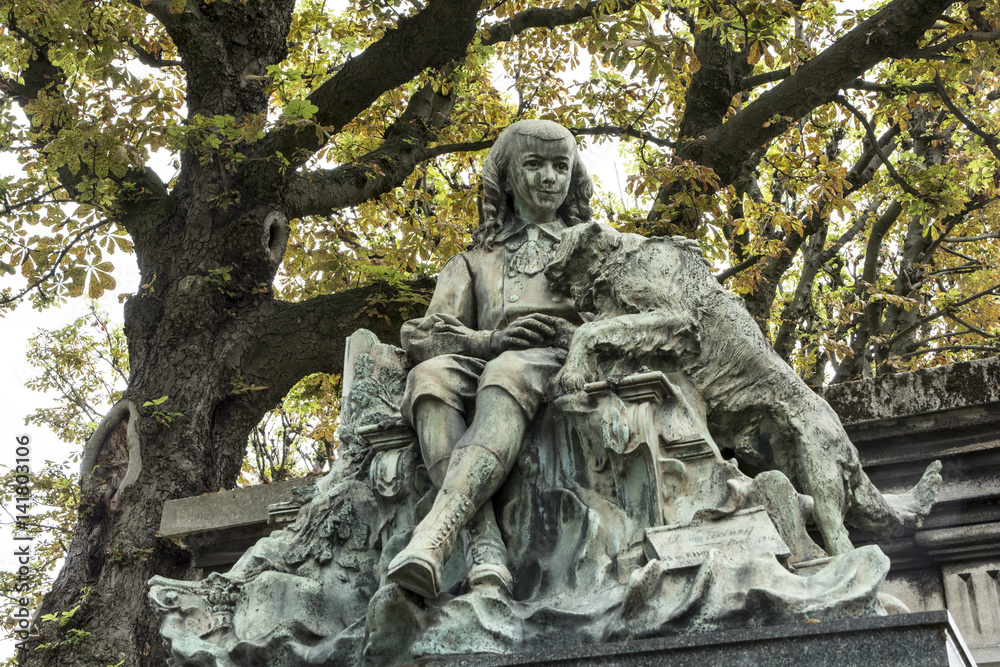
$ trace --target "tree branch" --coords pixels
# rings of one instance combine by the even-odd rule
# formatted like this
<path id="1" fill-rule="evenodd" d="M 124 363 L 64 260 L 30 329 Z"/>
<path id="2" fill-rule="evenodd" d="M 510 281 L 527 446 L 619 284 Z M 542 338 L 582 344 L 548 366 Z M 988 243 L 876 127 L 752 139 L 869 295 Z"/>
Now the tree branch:
<path id="1" fill-rule="evenodd" d="M 988 339 L 996 339 L 998 335 L 992 334 L 980 328 L 975 326 L 952 314 L 948 314 L 944 317 L 968 328 L 972 334 L 974 333 Z M 959 334 L 951 334 L 955 336 Z"/>
<path id="2" fill-rule="evenodd" d="M 40 277 L 16 295 L 11 297 L 0 297 L 0 307 L 16 302 L 24 296 L 34 290 L 40 288 L 42 284 L 53 276 L 58 268 L 61 262 L 72 248 L 85 236 L 95 231 L 101 227 L 110 224 L 111 220 L 105 219 L 91 225 L 83 229 L 79 232 L 61 249 L 51 267 Z"/>
<path id="3" fill-rule="evenodd" d="M 763 259 L 763 255 L 754 254 L 733 266 L 720 272 L 721 273 L 715 275 L 716 280 L 721 284 L 723 283 L 731 277 L 756 264 Z"/>
<path id="4" fill-rule="evenodd" d="M 173 0 L 128 0 L 129 3 L 141 9 L 158 20 L 166 26 L 177 22 L 180 18 L 183 12 L 196 13 L 198 8 L 196 3 L 186 3 L 182 10 L 179 12 L 172 11 Z"/>
<path id="5" fill-rule="evenodd" d="M 59 200 L 53 199 L 46 202 L 46 198 L 54 194 L 60 190 L 63 186 L 59 185 L 51 188 L 44 192 L 39 194 L 32 198 L 15 203 L 4 202 L 2 211 L 0 215 L 6 216 L 18 209 L 28 206 L 36 205 L 42 203 L 55 203 Z M 4 199 L 6 199 L 6 193 L 4 193 Z"/>
<path id="6" fill-rule="evenodd" d="M 938 247 L 948 238 L 948 234 L 969 214 L 975 211 L 986 207 L 995 202 L 999 197 L 995 196 L 989 198 L 977 197 L 967 202 L 961 211 L 947 217 L 943 222 L 944 231 L 928 245 L 922 256 L 921 262 L 927 262 Z"/>
<path id="7" fill-rule="evenodd" d="M 921 49 L 913 49 L 902 54 L 903 57 L 910 58 L 930 58 L 941 54 L 959 44 L 970 41 L 981 42 L 988 42 L 1000 40 L 1000 30 L 993 31 L 969 31 L 960 35 L 953 37 L 938 45 Z"/>
<path id="8" fill-rule="evenodd" d="M 469 142 L 443 145 L 415 150 L 403 155 L 382 147 L 364 156 L 354 163 L 327 170 L 316 170 L 290 179 L 287 201 L 289 218 L 328 214 L 336 210 L 357 205 L 382 195 L 400 185 L 410 175 L 417 164 L 444 154 L 463 151 L 473 152 L 489 148 L 493 143 L 493 139 L 476 142 Z M 392 165 L 389 170 L 381 169 L 384 164 Z"/>
<path id="9" fill-rule="evenodd" d="M 637 130 L 631 127 L 613 126 L 591 126 L 584 128 L 569 128 L 571 133 L 575 136 L 626 136 L 636 138 L 663 147 L 673 147 L 677 144 L 670 140 L 658 137 L 650 133 Z"/>
<path id="10" fill-rule="evenodd" d="M 879 164 L 871 165 L 872 161 L 876 156 L 885 155 L 881 147 L 890 145 L 899 132 L 899 125 L 894 125 L 873 142 L 869 142 L 858 159 L 849 171 L 845 180 L 849 185 L 851 191 L 858 191 L 860 187 L 871 181 Z M 765 255 L 756 254 L 748 257 L 734 266 L 724 270 L 715 276 L 720 284 L 764 259 Z M 830 197 L 824 195 L 814 209 L 814 213 L 808 220 L 801 216 L 804 232 L 808 228 L 815 229 L 820 222 L 819 217 Z M 841 246 L 856 234 L 857 230 L 850 231 L 842 238 Z M 866 211 L 864 218 L 869 216 L 870 212 Z M 796 250 L 790 247 L 790 251 Z"/>
<path id="11" fill-rule="evenodd" d="M 405 19 L 362 53 L 346 62 L 339 72 L 309 95 L 307 100 L 318 107 L 314 120 L 331 133 L 336 133 L 383 94 L 407 82 L 428 68 L 437 68 L 465 57 L 467 46 L 475 38 L 477 17 L 482 0 L 430 0 L 424 9 L 412 17 Z M 296 126 L 287 124 L 270 132 L 255 148 L 253 156 L 264 159 L 280 151 L 290 162 L 293 170 L 325 143 L 313 131 L 299 132 Z M 274 179 L 280 178 L 279 165 L 271 167 Z"/>
<path id="12" fill-rule="evenodd" d="M 742 90 L 750 90 L 756 87 L 785 79 L 791 74 L 790 67 L 786 67 L 781 69 L 750 76 L 743 78 L 740 85 Z"/>
<path id="13" fill-rule="evenodd" d="M 245 396 L 268 409 L 281 400 L 292 386 L 302 378 L 315 372 L 342 373 L 345 340 L 359 328 L 368 328 L 384 343 L 398 344 L 400 326 L 407 318 L 409 296 L 397 287 L 382 282 L 334 294 L 319 296 L 295 303 L 273 301 L 257 327 L 258 334 L 253 341 L 239 356 L 235 368 L 247 383 L 268 387 Z M 433 290 L 434 280 L 421 279 L 410 283 L 407 289 L 421 293 Z"/>
<path id="14" fill-rule="evenodd" d="M 900 359 L 927 354 L 951 351 L 973 350 L 995 352 L 1000 352 L 1000 347 L 996 346 L 980 345 L 950 345 L 948 346 L 925 348 L 921 350 L 912 351 L 899 355 Z"/>
<path id="15" fill-rule="evenodd" d="M 948 94 L 941 79 L 940 74 L 936 72 L 934 82 L 938 93 L 944 103 L 954 116 L 973 133 L 982 138 L 991 152 L 997 160 L 1000 160 L 1000 148 L 997 137 L 986 132 L 964 114 L 954 103 Z"/>
<path id="16" fill-rule="evenodd" d="M 745 163 L 760 149 L 813 109 L 835 100 L 841 89 L 850 85 L 873 66 L 887 58 L 900 57 L 918 41 L 953 0 L 894 0 L 815 57 L 805 62 L 791 75 L 744 107 L 719 127 L 712 130 L 686 148 L 680 157 L 691 159 L 715 170 L 719 178 L 719 187 L 724 187 L 737 179 Z"/>
<path id="17" fill-rule="evenodd" d="M 492 146 L 492 140 L 445 145 L 428 148 L 428 144 L 435 140 L 439 129 L 445 125 L 454 101 L 452 96 L 435 92 L 431 86 L 426 86 L 412 95 L 406 109 L 385 133 L 385 140 L 379 148 L 361 157 L 352 163 L 328 170 L 318 170 L 289 177 L 287 201 L 289 218 L 327 214 L 334 210 L 358 204 L 388 192 L 402 183 L 419 163 L 445 153 L 466 150 L 479 150 Z"/>
<path id="18" fill-rule="evenodd" d="M 0 93 L 6 94 L 25 111 L 34 136 L 32 143 L 33 149 L 44 155 L 47 144 L 63 129 L 62 125 L 39 126 L 27 107 L 42 94 L 63 97 L 58 87 L 64 84 L 66 79 L 64 71 L 49 59 L 47 43 L 40 43 L 28 34 L 24 38 L 35 45 L 34 54 L 21 74 L 22 84 L 14 78 L 0 77 Z M 166 196 L 166 186 L 152 170 L 130 168 L 123 179 L 114 179 L 121 185 L 128 183 L 133 185 L 138 193 L 146 189 L 156 197 Z M 56 170 L 58 181 L 72 199 L 76 199 L 78 195 L 77 189 L 89 172 L 85 167 L 76 174 L 65 165 Z"/>
<path id="19" fill-rule="evenodd" d="M 344 64 L 335 76 L 322 85 L 306 99 L 320 108 L 314 119 L 334 134 L 382 94 L 408 81 L 427 68 L 437 68 L 464 58 L 467 47 L 475 38 L 477 16 L 481 0 L 431 0 L 418 14 L 402 21 L 397 29 L 391 31 L 360 55 Z M 484 47 L 511 40 L 528 29 L 569 25 L 596 13 L 603 0 L 592 0 L 571 8 L 532 8 L 517 14 L 508 21 L 485 28 L 486 36 L 480 42 Z M 309 131 L 298 134 L 295 127 L 286 127 L 271 132 L 258 146 L 256 154 L 265 157 L 279 150 L 289 159 L 293 167 L 303 162 L 325 142 Z M 637 0 L 619 0 L 607 14 L 625 11 L 637 4 Z"/>
<path id="20" fill-rule="evenodd" d="M 991 287 L 976 293 L 962 300 L 934 311 L 925 317 L 921 318 L 904 329 L 900 331 L 885 343 L 887 347 L 892 345 L 896 341 L 921 326 L 933 320 L 950 314 L 951 311 L 975 300 L 988 295 L 995 295 L 1000 288 L 1000 282 Z"/>
<path id="21" fill-rule="evenodd" d="M 897 84 L 883 84 L 872 82 L 859 78 L 849 85 L 843 87 L 847 89 L 863 90 L 871 92 L 877 92 L 892 95 L 902 92 L 923 94 L 937 91 L 933 84 L 915 84 L 911 85 Z"/>
<path id="22" fill-rule="evenodd" d="M 419 114 L 404 113 L 387 133 L 387 140 L 377 149 L 359 158 L 350 164 L 327 170 L 316 170 L 289 178 L 288 214 L 291 218 L 313 215 L 323 215 L 342 208 L 356 205 L 384 194 L 398 186 L 410 175 L 417 164 L 442 155 L 457 152 L 473 152 L 487 149 L 493 145 L 494 139 L 429 146 L 425 145 L 434 138 L 413 136 L 427 129 L 414 117 Z M 663 146 L 673 146 L 672 142 L 632 128 L 609 126 L 594 126 L 583 128 L 569 128 L 575 136 L 594 135 L 630 136 Z M 411 98 L 411 103 L 420 95 L 439 95 L 427 87 Z"/>
<path id="23" fill-rule="evenodd" d="M 977 263 L 981 265 L 982 261 L 965 254 L 941 244 L 940 248 L 947 253 L 965 260 L 968 262 L 972 262 Z M 926 275 L 933 275 L 937 272 L 933 272 Z"/>
<path id="24" fill-rule="evenodd" d="M 150 53 L 140 46 L 136 44 L 128 44 L 127 46 L 133 53 L 138 61 L 143 64 L 155 68 L 161 68 L 177 66 L 182 66 L 185 64 L 180 60 L 167 60 L 159 58 Z"/>
<path id="25" fill-rule="evenodd" d="M 609 4 L 598 0 L 592 0 L 584 4 L 578 4 L 569 9 L 559 7 L 543 8 L 530 8 L 515 15 L 508 21 L 483 28 L 486 35 L 480 43 L 487 46 L 510 40 L 528 29 L 545 27 L 551 29 L 565 25 L 570 25 L 596 13 L 600 5 Z M 638 3 L 634 0 L 618 0 L 612 8 L 606 7 L 601 12 L 607 14 L 615 14 L 629 9 Z"/>
<path id="26" fill-rule="evenodd" d="M 970 237 L 947 237 L 943 238 L 943 241 L 949 243 L 959 243 L 983 241 L 983 240 L 1000 239 L 1000 233 L 989 233 Z"/>
<path id="27" fill-rule="evenodd" d="M 976 332 L 971 330 L 949 332 L 933 336 L 913 342 L 913 345 L 918 346 L 923 346 L 929 343 L 939 340 L 955 338 L 976 333 Z"/>
<path id="28" fill-rule="evenodd" d="M 882 151 L 877 138 L 871 125 L 867 118 L 857 108 L 852 105 L 842 96 L 838 95 L 835 100 L 838 104 L 846 109 L 861 122 L 865 130 L 867 138 L 894 181 L 906 192 L 914 197 L 921 198 L 922 194 L 905 181 L 897 171 Z"/>

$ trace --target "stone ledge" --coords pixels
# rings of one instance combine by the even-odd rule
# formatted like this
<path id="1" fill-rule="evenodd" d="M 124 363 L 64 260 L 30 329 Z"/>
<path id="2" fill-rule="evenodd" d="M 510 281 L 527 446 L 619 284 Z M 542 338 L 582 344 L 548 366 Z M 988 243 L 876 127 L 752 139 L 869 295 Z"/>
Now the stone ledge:
<path id="1" fill-rule="evenodd" d="M 1000 356 L 986 359 L 958 363 L 924 370 L 902 373 L 824 387 L 818 391 L 831 405 L 846 425 L 875 420 L 896 419 L 908 416 L 974 406 L 1000 403 Z"/>
<path id="2" fill-rule="evenodd" d="M 879 542 L 893 564 L 893 573 L 965 561 L 1000 558 L 1000 442 L 1000 356 L 986 359 L 826 387 L 819 391 L 839 415 L 849 436 L 857 448 L 863 469 L 883 493 L 903 493 L 913 486 L 931 461 L 941 460 L 944 483 L 938 501 L 920 530 L 910 529 L 897 539 Z M 867 535 L 852 530 L 854 544 L 867 544 Z"/>
<path id="3" fill-rule="evenodd" d="M 243 488 L 168 501 L 164 504 L 159 531 L 162 536 L 173 540 L 193 553 L 193 565 L 211 571 L 225 571 L 241 557 L 243 553 L 259 540 L 282 526 L 281 519 L 293 518 L 299 503 L 288 503 L 296 491 L 317 479 L 313 476 L 269 484 Z M 270 520 L 269 506 L 282 503 L 289 506 L 279 513 L 279 522 Z"/>
<path id="4" fill-rule="evenodd" d="M 425 657 L 414 663 L 423 667 L 570 667 L 650 667 L 664 665 L 675 667 L 705 667 L 710 664 L 737 667 L 767 666 L 828 667 L 855 667 L 868 664 L 883 667 L 975 667 L 975 662 L 946 610 L 912 614 L 716 632 L 663 639 L 635 641 L 560 648 L 546 648 L 517 654 Z"/>
<path id="5" fill-rule="evenodd" d="M 267 523 L 269 505 L 288 501 L 295 489 L 305 485 L 314 478 L 306 477 L 268 484 L 255 486 L 169 501 L 164 504 L 159 531 L 162 536 L 176 540 L 195 533 Z"/>

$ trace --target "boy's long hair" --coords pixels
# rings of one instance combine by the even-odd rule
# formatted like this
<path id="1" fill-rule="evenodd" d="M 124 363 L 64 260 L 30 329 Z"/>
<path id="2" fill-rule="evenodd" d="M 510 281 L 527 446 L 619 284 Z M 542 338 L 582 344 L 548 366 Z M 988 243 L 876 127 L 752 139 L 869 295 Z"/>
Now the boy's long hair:
<path id="1" fill-rule="evenodd" d="M 507 174 L 512 161 L 517 136 L 533 136 L 547 140 L 570 138 L 574 145 L 574 156 L 570 187 L 566 199 L 557 211 L 557 215 L 569 226 L 589 221 L 591 217 L 590 199 L 593 192 L 593 185 L 589 174 L 579 158 L 575 140 L 567 129 L 551 121 L 539 120 L 523 120 L 513 124 L 503 131 L 488 154 L 482 171 L 482 200 L 479 225 L 473 233 L 473 240 L 469 247 L 491 250 L 495 239 L 505 225 L 511 223 L 515 214 L 511 189 L 507 184 Z"/>

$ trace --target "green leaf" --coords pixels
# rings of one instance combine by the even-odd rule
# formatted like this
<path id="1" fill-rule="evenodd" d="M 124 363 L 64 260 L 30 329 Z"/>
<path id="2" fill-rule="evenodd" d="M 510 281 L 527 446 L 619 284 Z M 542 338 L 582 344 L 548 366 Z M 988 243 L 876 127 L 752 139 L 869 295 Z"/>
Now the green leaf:
<path id="1" fill-rule="evenodd" d="M 302 119 L 307 120 L 312 119 L 315 113 L 319 111 L 319 107 L 307 100 L 300 99 L 289 102 L 282 112 L 282 116 L 287 119 Z"/>

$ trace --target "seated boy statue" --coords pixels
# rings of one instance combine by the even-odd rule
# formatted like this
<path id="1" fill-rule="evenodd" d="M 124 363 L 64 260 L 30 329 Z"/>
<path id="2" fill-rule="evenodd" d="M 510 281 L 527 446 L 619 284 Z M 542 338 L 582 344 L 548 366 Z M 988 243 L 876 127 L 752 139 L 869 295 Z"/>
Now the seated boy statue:
<path id="1" fill-rule="evenodd" d="M 576 142 L 567 129 L 548 121 L 528 120 L 514 123 L 501 134 L 484 163 L 481 220 L 469 249 L 448 262 L 442 270 L 425 318 L 404 331 L 404 347 L 417 364 L 409 374 L 401 412 L 415 429 L 425 465 L 438 492 L 431 510 L 416 527 L 410 542 L 389 564 L 388 578 L 403 588 L 432 599 L 441 593 L 441 572 L 463 528 L 469 528 L 468 581 L 470 587 L 495 586 L 510 592 L 512 584 L 506 554 L 490 499 L 505 481 L 519 455 L 526 431 L 543 401 L 549 380 L 561 369 L 573 328 L 582 322 L 570 299 L 552 292 L 542 270 L 550 260 L 564 228 L 590 220 L 591 179 L 578 158 Z"/>

